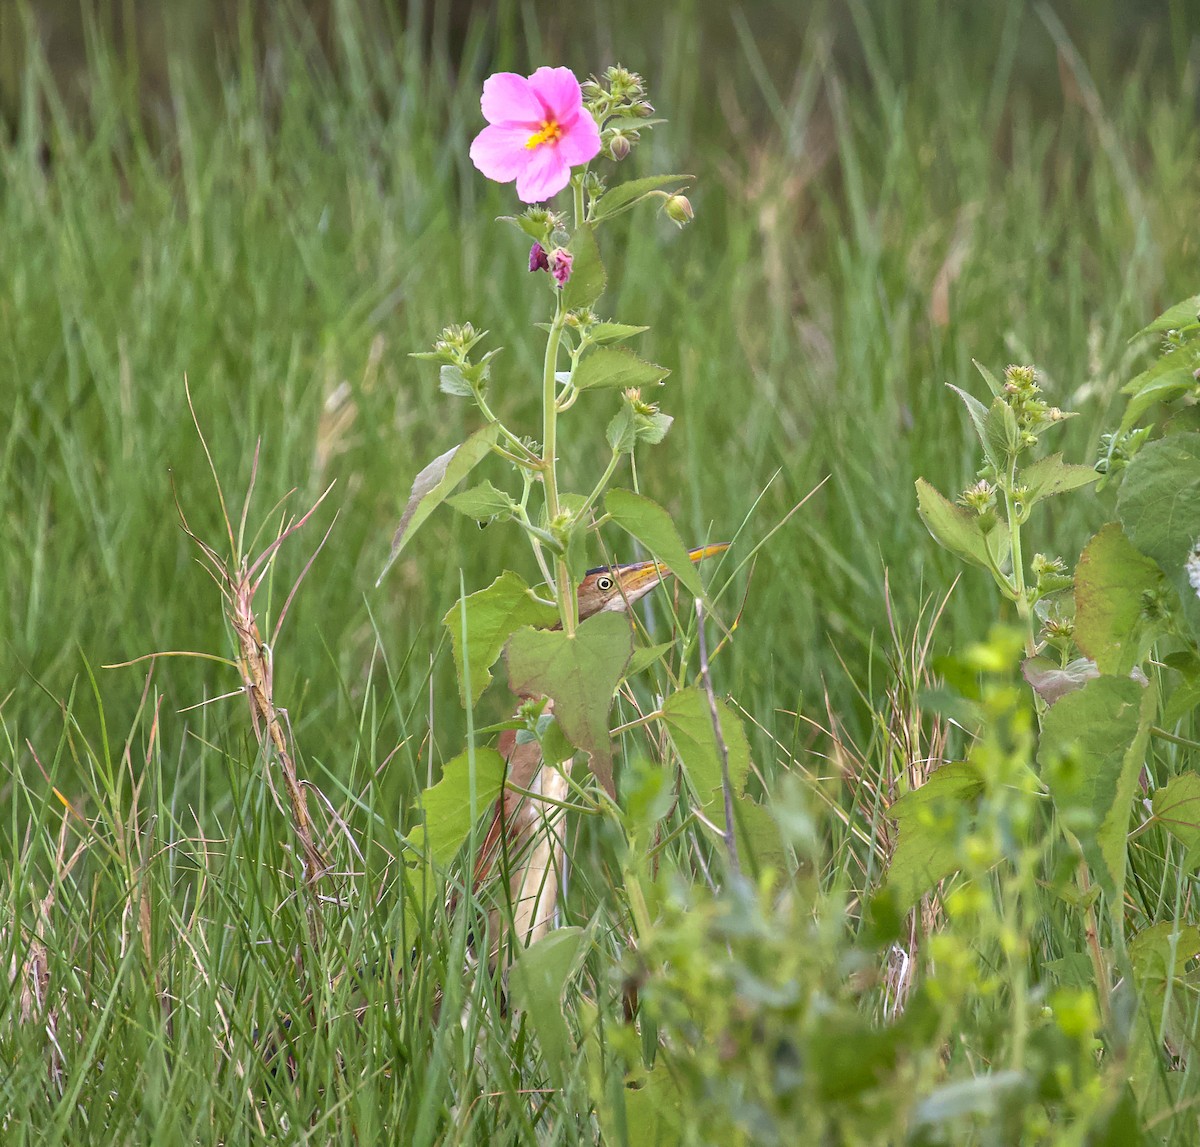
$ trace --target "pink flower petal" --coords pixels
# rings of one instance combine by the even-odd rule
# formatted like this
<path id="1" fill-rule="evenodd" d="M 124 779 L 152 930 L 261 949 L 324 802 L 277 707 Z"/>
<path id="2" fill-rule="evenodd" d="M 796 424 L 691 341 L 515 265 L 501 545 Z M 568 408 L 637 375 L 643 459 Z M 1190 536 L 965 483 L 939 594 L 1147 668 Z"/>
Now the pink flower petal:
<path id="1" fill-rule="evenodd" d="M 536 93 L 528 79 L 515 73 L 497 73 L 485 79 L 481 101 L 481 110 L 488 123 L 509 126 L 518 124 L 525 125 L 538 125 L 544 118 L 543 102 Z"/>
<path id="2" fill-rule="evenodd" d="M 529 159 L 524 169 L 516 178 L 516 189 L 518 197 L 525 203 L 544 202 L 566 186 L 570 180 L 570 165 L 564 161 L 559 147 L 543 146 L 526 153 Z"/>
<path id="3" fill-rule="evenodd" d="M 581 109 L 578 119 L 569 129 L 565 130 L 557 145 L 560 156 L 571 167 L 577 166 L 587 163 L 599 153 L 601 148 L 601 138 L 599 128 L 592 116 L 586 109 Z"/>
<path id="4" fill-rule="evenodd" d="M 540 67 L 527 80 L 530 90 L 546 109 L 548 116 L 566 127 L 575 119 L 581 109 L 582 99 L 579 82 L 570 69 L 565 67 Z"/>
<path id="5" fill-rule="evenodd" d="M 497 182 L 506 183 L 518 178 L 528 165 L 534 153 L 525 147 L 530 134 L 527 127 L 505 126 L 493 124 L 484 128 L 472 142 L 469 153 L 472 161 L 484 176 Z"/>

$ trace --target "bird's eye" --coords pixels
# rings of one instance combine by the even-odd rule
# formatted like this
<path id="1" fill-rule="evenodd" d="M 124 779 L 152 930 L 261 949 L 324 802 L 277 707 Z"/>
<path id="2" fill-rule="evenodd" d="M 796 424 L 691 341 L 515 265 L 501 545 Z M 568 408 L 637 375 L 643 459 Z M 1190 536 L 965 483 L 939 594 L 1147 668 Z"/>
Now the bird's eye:
<path id="1" fill-rule="evenodd" d="M 614 586 L 614 580 L 609 576 L 605 575 L 598 578 L 596 584 L 597 589 L 601 592 L 606 593 L 612 590 Z"/>

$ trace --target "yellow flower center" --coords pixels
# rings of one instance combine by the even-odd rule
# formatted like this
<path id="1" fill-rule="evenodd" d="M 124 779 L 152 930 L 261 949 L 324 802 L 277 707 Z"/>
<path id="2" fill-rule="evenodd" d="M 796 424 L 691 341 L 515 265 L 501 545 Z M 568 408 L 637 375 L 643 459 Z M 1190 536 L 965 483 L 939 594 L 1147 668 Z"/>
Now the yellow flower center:
<path id="1" fill-rule="evenodd" d="M 526 148 L 532 150 L 545 143 L 554 142 L 562 136 L 562 128 L 555 120 L 545 120 L 541 125 L 540 129 L 529 137 L 525 145 Z"/>

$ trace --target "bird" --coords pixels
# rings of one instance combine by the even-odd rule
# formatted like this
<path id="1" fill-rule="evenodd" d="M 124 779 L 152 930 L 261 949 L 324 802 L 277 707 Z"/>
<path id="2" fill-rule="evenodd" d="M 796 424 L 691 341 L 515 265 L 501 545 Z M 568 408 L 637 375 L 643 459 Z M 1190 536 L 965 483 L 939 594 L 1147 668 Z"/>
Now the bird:
<path id="1" fill-rule="evenodd" d="M 563 769 L 543 767 L 542 746 L 536 738 L 521 739 L 515 729 L 503 731 L 496 746 L 507 767 L 505 787 L 496 803 L 487 833 L 477 851 L 473 872 L 477 891 L 504 857 L 509 861 L 509 890 L 514 938 L 521 948 L 532 944 L 553 928 L 565 852 L 562 824 L 569 783 Z M 606 611 L 626 612 L 670 575 L 667 569 L 654 560 L 589 569 L 576 590 L 579 621 Z M 688 550 L 688 558 L 694 563 L 726 551 L 729 543 L 713 543 Z M 495 959 L 506 929 L 498 910 L 491 915 L 492 954 Z M 553 713 L 553 701 L 546 697 L 542 713 Z"/>

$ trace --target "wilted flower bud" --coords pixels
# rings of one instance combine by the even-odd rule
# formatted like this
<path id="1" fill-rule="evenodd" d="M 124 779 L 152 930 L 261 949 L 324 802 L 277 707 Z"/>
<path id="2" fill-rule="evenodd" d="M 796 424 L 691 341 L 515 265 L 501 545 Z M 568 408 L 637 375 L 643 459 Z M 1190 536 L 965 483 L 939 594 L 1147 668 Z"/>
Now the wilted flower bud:
<path id="1" fill-rule="evenodd" d="M 693 207 L 687 197 L 681 194 L 676 194 L 668 197 L 665 203 L 664 209 L 668 217 L 680 227 L 686 226 L 694 217 Z"/>
<path id="2" fill-rule="evenodd" d="M 573 266 L 574 256 L 562 247 L 552 250 L 548 257 L 548 268 L 555 279 L 560 288 L 565 286 L 569 280 Z"/>
<path id="3" fill-rule="evenodd" d="M 534 242 L 530 250 L 528 268 L 530 272 L 541 271 L 549 270 L 549 263 L 546 251 L 539 242 Z"/>

